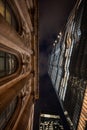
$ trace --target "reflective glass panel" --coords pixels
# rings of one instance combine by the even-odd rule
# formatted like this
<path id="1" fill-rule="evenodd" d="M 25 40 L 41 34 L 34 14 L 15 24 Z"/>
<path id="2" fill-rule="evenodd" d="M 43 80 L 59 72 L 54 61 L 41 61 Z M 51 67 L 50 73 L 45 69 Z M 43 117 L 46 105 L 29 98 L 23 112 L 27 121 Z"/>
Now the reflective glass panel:
<path id="1" fill-rule="evenodd" d="M 3 77 L 11 74 L 15 72 L 17 68 L 18 64 L 18 61 L 15 55 L 2 51 L 0 51 L 0 77 Z"/>

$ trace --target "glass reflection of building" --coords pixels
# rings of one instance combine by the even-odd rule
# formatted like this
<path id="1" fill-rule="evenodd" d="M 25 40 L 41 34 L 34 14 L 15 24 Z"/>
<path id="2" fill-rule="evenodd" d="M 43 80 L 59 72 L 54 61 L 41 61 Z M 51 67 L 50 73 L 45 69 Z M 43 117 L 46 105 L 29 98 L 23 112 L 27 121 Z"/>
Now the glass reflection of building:
<path id="1" fill-rule="evenodd" d="M 0 0 L 0 130 L 33 130 L 33 126 L 34 108 L 34 103 L 35 101 L 38 97 L 38 33 L 37 29 L 38 21 L 38 4 L 37 0 L 8 0 Z"/>
<path id="2" fill-rule="evenodd" d="M 86 74 L 87 66 L 87 42 L 87 16 L 87 1 L 85 0 L 77 0 L 77 2 L 74 8 L 71 13 L 64 31 L 63 35 L 58 41 L 53 48 L 53 50 L 50 56 L 49 68 L 48 72 L 51 78 L 53 85 L 60 100 L 63 105 L 64 112 L 68 122 L 69 122 L 70 126 L 73 125 L 73 130 L 85 130 L 87 126 L 87 100 L 86 90 L 87 88 L 87 78 Z M 67 119 L 67 115 L 69 116 Z M 56 65 L 55 63 L 56 61 Z"/>
<path id="3" fill-rule="evenodd" d="M 64 130 L 61 119 L 60 120 L 60 116 L 56 115 L 45 114 L 41 114 L 40 117 L 40 119 L 39 130 Z"/>
<path id="4" fill-rule="evenodd" d="M 12 54 L 4 52 L 5 51 L 0 51 L 0 64 L 1 62 L 0 67 L 0 78 L 11 74 L 15 72 L 18 66 L 18 62 L 16 56 Z"/>

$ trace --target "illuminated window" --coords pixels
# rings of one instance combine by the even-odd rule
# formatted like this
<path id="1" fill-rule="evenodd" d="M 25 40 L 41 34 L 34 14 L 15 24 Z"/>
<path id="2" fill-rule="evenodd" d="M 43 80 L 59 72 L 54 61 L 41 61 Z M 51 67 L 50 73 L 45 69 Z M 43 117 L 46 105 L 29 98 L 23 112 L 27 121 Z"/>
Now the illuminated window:
<path id="1" fill-rule="evenodd" d="M 5 7 L 2 1 L 0 0 L 0 15 L 1 13 L 3 17 L 5 14 L 5 10 L 4 12 L 5 8 Z"/>
<path id="2" fill-rule="evenodd" d="M 67 47 L 68 49 L 71 44 L 71 37 L 69 33 L 67 35 Z"/>
<path id="3" fill-rule="evenodd" d="M 20 31 L 17 29 L 19 29 L 18 25 L 19 25 L 16 17 L 13 11 L 9 5 L 7 1 L 8 0 L 0 0 L 0 13 L 5 19 L 8 23 L 14 27 L 16 31 Z"/>
<path id="4" fill-rule="evenodd" d="M 16 57 L 15 56 L 15 55 L 2 51 L 0 51 L 0 78 L 1 78 L 8 75 L 13 74 L 17 69 L 18 65 L 18 61 Z"/>

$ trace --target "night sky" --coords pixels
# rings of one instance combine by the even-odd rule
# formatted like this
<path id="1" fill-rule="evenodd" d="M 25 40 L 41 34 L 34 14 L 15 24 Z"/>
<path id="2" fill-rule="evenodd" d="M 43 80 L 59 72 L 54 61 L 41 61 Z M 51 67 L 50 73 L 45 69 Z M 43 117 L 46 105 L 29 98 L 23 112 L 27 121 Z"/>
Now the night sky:
<path id="1" fill-rule="evenodd" d="M 40 96 L 38 101 L 36 101 L 35 110 L 35 115 L 34 130 L 39 130 L 38 125 L 39 119 L 39 115 L 40 113 L 57 114 L 61 113 L 60 111 L 59 100 L 58 102 L 57 97 L 54 90 L 50 79 L 47 73 L 48 69 L 48 57 L 52 48 L 53 43 L 56 39 L 59 32 L 63 30 L 65 26 L 69 15 L 76 1 L 77 0 L 39 0 L 39 69 L 40 73 L 39 78 L 39 82 Z"/>
<path id="2" fill-rule="evenodd" d="M 76 1 L 77 0 L 39 0 L 39 36 L 40 40 L 39 38 L 40 50 L 39 48 L 40 54 L 40 76 L 44 75 L 47 71 L 47 66 L 46 62 L 48 61 L 48 55 L 51 49 L 52 49 L 52 45 L 54 41 L 57 37 L 58 33 L 62 30 L 63 30 L 66 24 L 68 16 L 69 16 L 70 12 L 74 5 Z"/>

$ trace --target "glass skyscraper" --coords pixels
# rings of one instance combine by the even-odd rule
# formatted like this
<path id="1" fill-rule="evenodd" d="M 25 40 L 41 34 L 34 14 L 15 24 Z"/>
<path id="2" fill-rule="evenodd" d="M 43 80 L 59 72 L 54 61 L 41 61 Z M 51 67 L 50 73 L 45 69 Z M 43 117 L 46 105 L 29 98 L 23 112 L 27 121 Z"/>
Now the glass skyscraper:
<path id="1" fill-rule="evenodd" d="M 77 0 L 77 2 L 71 13 L 69 17 L 64 31 L 58 35 L 58 37 L 55 43 L 54 45 L 53 43 L 53 50 L 50 55 L 49 60 L 49 68 L 48 72 L 50 77 L 52 81 L 53 86 L 57 95 L 60 100 L 61 104 L 63 105 L 63 109 L 68 122 L 69 122 L 71 129 L 76 130 L 86 130 L 87 128 L 87 83 L 87 70 L 87 45 L 87 1 L 85 0 Z M 68 114 L 68 118 L 67 116 Z"/>

